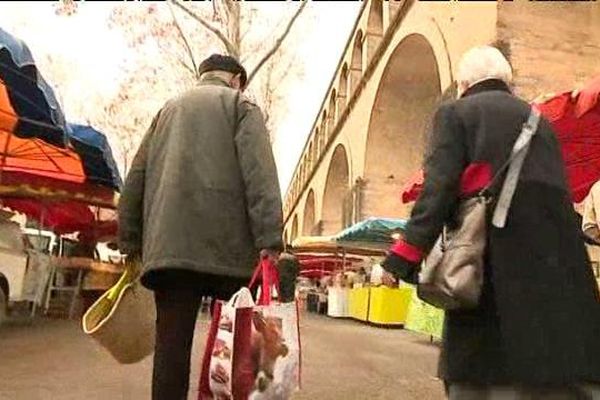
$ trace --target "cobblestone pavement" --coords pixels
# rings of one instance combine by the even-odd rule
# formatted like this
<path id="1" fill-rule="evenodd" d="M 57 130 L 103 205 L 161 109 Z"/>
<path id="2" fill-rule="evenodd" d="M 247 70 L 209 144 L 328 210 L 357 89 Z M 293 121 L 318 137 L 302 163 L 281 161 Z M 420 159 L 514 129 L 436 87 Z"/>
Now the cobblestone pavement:
<path id="1" fill-rule="evenodd" d="M 369 327 L 353 321 L 339 321 L 317 316 L 304 315 L 301 322 L 303 342 L 303 390 L 294 397 L 298 400 L 361 399 L 404 399 L 435 400 L 444 398 L 441 384 L 435 377 L 438 348 L 430 343 L 427 338 L 401 330 L 392 330 Z M 141 400 L 150 399 L 151 358 L 132 366 L 121 366 L 81 332 L 77 321 L 41 320 L 30 322 L 11 322 L 0 328 L 0 400 Z M 190 399 L 196 399 L 198 369 L 207 321 L 199 319 L 194 350 Z"/>

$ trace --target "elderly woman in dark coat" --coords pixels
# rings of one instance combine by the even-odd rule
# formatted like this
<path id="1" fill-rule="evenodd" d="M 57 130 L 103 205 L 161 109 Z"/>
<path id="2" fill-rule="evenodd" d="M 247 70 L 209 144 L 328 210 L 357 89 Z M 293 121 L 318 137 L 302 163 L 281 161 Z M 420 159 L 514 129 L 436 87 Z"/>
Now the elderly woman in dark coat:
<path id="1" fill-rule="evenodd" d="M 600 352 L 600 302 L 597 288 L 569 196 L 560 148 L 550 124 L 542 118 L 523 167 L 505 227 L 501 229 L 494 228 L 489 221 L 483 294 L 476 309 L 447 312 L 440 369 L 451 399 L 488 399 L 555 398 L 565 399 L 600 398 Z M 441 106 L 435 115 L 429 152 L 425 164 L 425 179 L 423 191 L 415 205 L 404 238 L 392 248 L 383 267 L 397 279 L 411 280 L 423 258 L 430 250 L 461 200 L 472 195 L 485 186 L 508 158 L 514 143 L 530 113 L 530 105 L 514 96 L 509 88 L 512 78 L 511 66 L 497 49 L 485 46 L 471 49 L 460 62 L 458 83 L 461 94 L 457 101 Z"/>

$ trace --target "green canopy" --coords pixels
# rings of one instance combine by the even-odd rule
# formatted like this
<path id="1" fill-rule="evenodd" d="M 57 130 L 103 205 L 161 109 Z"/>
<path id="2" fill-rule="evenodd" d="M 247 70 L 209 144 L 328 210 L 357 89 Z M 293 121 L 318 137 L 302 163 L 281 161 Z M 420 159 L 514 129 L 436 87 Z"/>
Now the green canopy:
<path id="1" fill-rule="evenodd" d="M 335 236 L 335 241 L 339 243 L 344 242 L 355 242 L 385 244 L 390 244 L 394 242 L 393 235 L 404 231 L 407 221 L 402 219 L 376 218 L 369 218 L 344 230 Z"/>

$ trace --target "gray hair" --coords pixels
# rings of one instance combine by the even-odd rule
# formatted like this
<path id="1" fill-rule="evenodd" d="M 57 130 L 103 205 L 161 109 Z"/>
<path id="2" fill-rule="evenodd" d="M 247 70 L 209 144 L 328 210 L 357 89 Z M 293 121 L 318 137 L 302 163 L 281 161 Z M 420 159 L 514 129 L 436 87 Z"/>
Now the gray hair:
<path id="1" fill-rule="evenodd" d="M 463 55 L 459 64 L 457 79 L 459 85 L 465 89 L 485 80 L 495 79 L 500 80 L 509 85 L 512 83 L 513 75 L 512 69 L 508 61 L 504 56 L 497 48 L 490 46 L 479 46 L 471 49 Z"/>

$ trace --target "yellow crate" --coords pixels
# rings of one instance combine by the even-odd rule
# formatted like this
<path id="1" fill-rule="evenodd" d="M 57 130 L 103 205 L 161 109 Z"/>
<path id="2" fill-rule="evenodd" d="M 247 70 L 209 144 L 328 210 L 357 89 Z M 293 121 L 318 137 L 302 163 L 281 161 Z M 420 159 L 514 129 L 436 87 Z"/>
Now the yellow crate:
<path id="1" fill-rule="evenodd" d="M 362 321 L 367 321 L 369 309 L 369 302 L 370 288 L 356 288 L 350 290 L 348 302 L 349 312 L 350 316 L 355 319 Z"/>
<path id="2" fill-rule="evenodd" d="M 395 289 L 384 287 L 371 288 L 368 321 L 372 323 L 386 325 L 404 325 L 405 323 L 414 290 L 412 287 L 404 287 Z"/>

